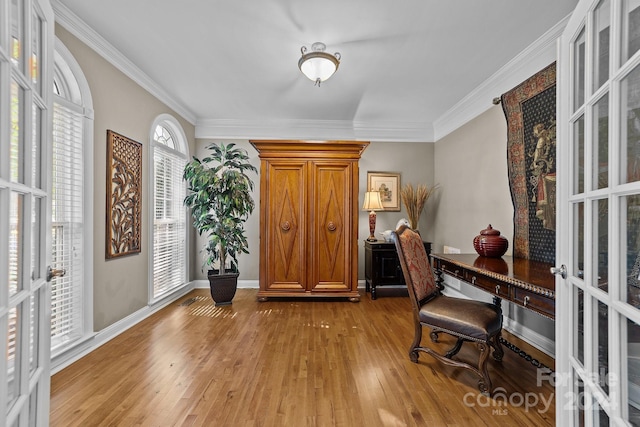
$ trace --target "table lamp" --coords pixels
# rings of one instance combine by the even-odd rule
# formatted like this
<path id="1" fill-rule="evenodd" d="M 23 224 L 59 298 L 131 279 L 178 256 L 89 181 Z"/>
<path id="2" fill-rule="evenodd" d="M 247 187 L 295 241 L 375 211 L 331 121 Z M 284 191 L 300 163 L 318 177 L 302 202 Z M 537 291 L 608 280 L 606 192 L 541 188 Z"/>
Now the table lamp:
<path id="1" fill-rule="evenodd" d="M 379 191 L 366 191 L 364 198 L 364 202 L 362 210 L 366 210 L 370 211 L 369 216 L 369 227 L 370 235 L 367 239 L 367 241 L 377 241 L 375 236 L 376 214 L 375 210 L 382 210 L 383 208 Z"/>

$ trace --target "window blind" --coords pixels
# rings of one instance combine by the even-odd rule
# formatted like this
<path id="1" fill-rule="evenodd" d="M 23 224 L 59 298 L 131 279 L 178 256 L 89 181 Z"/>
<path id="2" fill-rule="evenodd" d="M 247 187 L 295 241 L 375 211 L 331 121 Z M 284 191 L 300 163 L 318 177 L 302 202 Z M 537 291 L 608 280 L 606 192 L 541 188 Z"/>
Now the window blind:
<path id="1" fill-rule="evenodd" d="M 155 299 L 186 283 L 186 249 L 185 245 L 186 233 L 186 210 L 183 203 L 186 192 L 182 176 L 186 160 L 185 156 L 179 152 L 168 147 L 157 140 L 154 145 L 154 194 L 153 267 L 153 295 Z"/>
<path id="2" fill-rule="evenodd" d="M 51 313 L 51 347 L 53 356 L 83 334 L 83 203 L 84 180 L 83 165 L 83 117 L 79 109 L 64 105 L 70 103 L 62 101 L 54 102 L 53 117 L 53 158 L 52 207 L 52 268 L 65 270 L 65 275 L 52 280 Z"/>

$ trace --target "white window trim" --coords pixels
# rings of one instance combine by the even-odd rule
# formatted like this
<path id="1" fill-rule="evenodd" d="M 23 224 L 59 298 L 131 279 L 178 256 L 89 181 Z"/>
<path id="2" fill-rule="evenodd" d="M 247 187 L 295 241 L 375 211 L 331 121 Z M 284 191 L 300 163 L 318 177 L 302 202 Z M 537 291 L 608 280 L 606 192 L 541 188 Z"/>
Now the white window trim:
<path id="1" fill-rule="evenodd" d="M 150 250 L 148 269 L 148 296 L 149 306 L 157 306 L 164 303 L 177 293 L 182 292 L 189 284 L 191 258 L 189 249 L 190 245 L 190 216 L 185 206 L 185 228 L 186 232 L 185 241 L 185 257 L 186 261 L 184 281 L 185 285 L 176 288 L 158 298 L 154 298 L 154 258 L 153 254 L 154 232 L 155 200 L 154 177 L 155 170 L 154 166 L 154 153 L 157 145 L 161 150 L 167 148 L 156 143 L 154 139 L 154 133 L 157 126 L 162 125 L 170 129 L 174 136 L 175 150 L 179 151 L 185 155 L 186 161 L 189 161 L 190 157 L 189 148 L 186 136 L 182 127 L 176 118 L 169 114 L 160 114 L 155 119 L 150 127 L 149 132 L 150 150 L 147 150 L 147 158 L 149 166 L 149 175 L 147 191 L 150 196 L 148 207 L 149 226 L 148 239 L 147 243 Z"/>
<path id="2" fill-rule="evenodd" d="M 94 172 L 93 168 L 94 148 L 93 139 L 94 121 L 93 102 L 89 85 L 81 68 L 71 53 L 56 36 L 55 45 L 55 67 L 60 69 L 66 80 L 73 78 L 77 82 L 78 88 L 64 88 L 71 91 L 70 95 L 76 103 L 82 106 L 83 123 L 84 159 L 84 195 L 83 220 L 85 230 L 93 230 Z M 67 359 L 75 353 L 79 347 L 95 335 L 93 327 L 93 267 L 94 263 L 93 254 L 93 232 L 85 232 L 83 236 L 83 249 L 84 265 L 83 278 L 84 282 L 83 299 L 84 316 L 83 321 L 83 336 L 56 354 L 52 354 L 51 367 L 53 371 Z"/>

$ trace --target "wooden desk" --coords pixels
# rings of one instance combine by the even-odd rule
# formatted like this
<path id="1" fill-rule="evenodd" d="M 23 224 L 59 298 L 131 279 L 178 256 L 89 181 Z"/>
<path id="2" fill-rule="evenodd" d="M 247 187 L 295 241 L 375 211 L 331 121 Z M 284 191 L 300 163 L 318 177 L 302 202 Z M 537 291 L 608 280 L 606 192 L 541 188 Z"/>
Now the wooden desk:
<path id="1" fill-rule="evenodd" d="M 499 302 L 504 299 L 531 310 L 551 319 L 555 319 L 555 278 L 550 272 L 551 264 L 504 256 L 500 258 L 492 258 L 482 257 L 475 254 L 431 254 L 433 261 L 438 284 L 442 287 L 443 274 L 447 274 L 494 295 L 494 301 Z"/>

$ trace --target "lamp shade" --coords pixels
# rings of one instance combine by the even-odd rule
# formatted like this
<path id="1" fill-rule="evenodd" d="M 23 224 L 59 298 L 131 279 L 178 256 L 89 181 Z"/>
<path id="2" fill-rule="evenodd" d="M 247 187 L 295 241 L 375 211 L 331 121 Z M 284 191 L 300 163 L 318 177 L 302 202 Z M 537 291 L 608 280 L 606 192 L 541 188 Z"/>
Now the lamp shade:
<path id="1" fill-rule="evenodd" d="M 313 81 L 318 85 L 332 76 L 338 68 L 340 61 L 340 54 L 337 53 L 333 55 L 324 51 L 326 47 L 323 43 L 317 42 L 312 45 L 310 53 L 304 46 L 301 49 L 302 55 L 299 61 L 298 65 L 302 73 L 308 78 Z"/>
<path id="2" fill-rule="evenodd" d="M 315 81 L 319 80 L 323 82 L 333 75 L 337 69 L 338 65 L 338 62 L 336 58 L 329 54 L 324 52 L 313 52 L 306 55 L 300 60 L 299 67 L 302 72 L 306 77 L 315 82 Z"/>
<path id="3" fill-rule="evenodd" d="M 362 209 L 367 211 L 371 211 L 382 210 L 383 208 L 382 202 L 380 197 L 380 193 L 377 191 L 369 191 L 365 193 L 363 206 Z"/>

